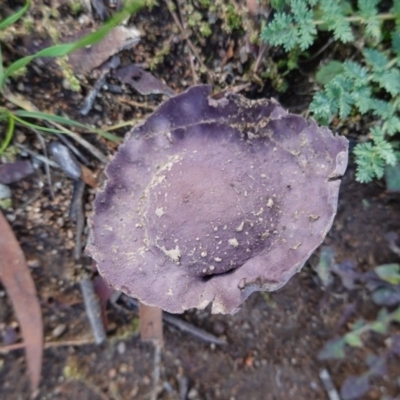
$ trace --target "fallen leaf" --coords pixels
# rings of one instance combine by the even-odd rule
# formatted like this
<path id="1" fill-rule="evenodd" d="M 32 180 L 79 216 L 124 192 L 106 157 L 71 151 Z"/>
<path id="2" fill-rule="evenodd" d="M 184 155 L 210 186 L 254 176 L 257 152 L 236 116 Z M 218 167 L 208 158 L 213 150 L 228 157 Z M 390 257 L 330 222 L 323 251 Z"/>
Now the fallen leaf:
<path id="1" fill-rule="evenodd" d="M 34 283 L 26 262 L 24 255 L 17 240 L 14 235 L 10 226 L 2 213 L 0 212 L 0 278 L 12 303 L 19 322 L 24 342 L 28 369 L 31 386 L 33 393 L 37 390 L 40 380 L 43 351 L 43 325 L 41 311 Z"/>
<path id="2" fill-rule="evenodd" d="M 101 41 L 93 46 L 89 46 L 76 50 L 68 56 L 68 60 L 76 74 L 85 74 L 98 67 L 105 62 L 111 57 L 122 50 L 130 48 L 136 45 L 140 40 L 140 32 L 135 28 L 131 27 L 117 26 Z M 72 37 L 73 41 L 85 36 L 89 31 L 84 30 Z"/>
<path id="3" fill-rule="evenodd" d="M 143 95 L 156 94 L 164 94 L 170 97 L 175 95 L 174 91 L 151 74 L 138 67 L 133 64 L 128 65 L 120 68 L 115 71 L 114 76 L 122 82 L 131 86 L 141 94 Z"/>
<path id="4" fill-rule="evenodd" d="M 0 183 L 5 185 L 12 183 L 17 182 L 30 175 L 35 171 L 33 166 L 31 162 L 27 160 L 21 160 L 10 163 L 7 163 L 0 165 Z"/>
<path id="5" fill-rule="evenodd" d="M 141 339 L 145 341 L 152 341 L 162 347 L 163 341 L 163 333 L 162 312 L 161 308 L 149 306 L 139 302 L 139 311 L 140 331 Z"/>

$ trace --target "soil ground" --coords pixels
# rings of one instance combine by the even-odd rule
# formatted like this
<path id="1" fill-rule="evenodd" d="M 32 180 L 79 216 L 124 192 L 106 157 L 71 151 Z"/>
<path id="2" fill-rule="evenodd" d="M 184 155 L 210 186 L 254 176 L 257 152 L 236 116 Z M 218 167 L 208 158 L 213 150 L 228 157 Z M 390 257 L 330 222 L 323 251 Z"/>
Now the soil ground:
<path id="1" fill-rule="evenodd" d="M 362 288 L 347 292 L 336 279 L 331 286 L 325 289 L 314 271 L 308 263 L 287 285 L 277 292 L 267 294 L 255 293 L 245 303 L 242 309 L 234 316 L 211 315 L 209 310 L 188 312 L 179 317 L 217 336 L 225 338 L 228 344 L 224 346 L 208 344 L 167 324 L 164 325 L 165 345 L 162 355 L 160 399 L 283 399 L 327 399 L 328 395 L 319 378 L 320 371 L 326 367 L 338 389 L 346 377 L 365 371 L 365 355 L 378 354 L 385 346 L 383 335 L 371 335 L 366 338 L 365 346 L 356 350 L 349 349 L 345 360 L 324 362 L 316 357 L 326 341 L 348 330 L 341 321 L 347 305 L 353 304 L 356 310 L 347 322 L 353 322 L 359 316 L 373 319 L 377 311 Z M 67 217 L 73 189 L 72 181 L 60 171 L 53 169 L 51 175 L 55 197 L 51 199 L 44 175 L 40 172 L 11 186 L 13 205 L 5 213 L 26 255 L 38 292 L 43 314 L 46 342 L 57 341 L 63 345 L 45 348 L 39 399 L 103 400 L 149 399 L 152 391 L 153 346 L 140 340 L 138 332 L 138 315 L 136 309 L 109 304 L 107 311 L 108 323 L 108 341 L 101 345 L 92 344 L 92 335 L 78 283 L 82 270 L 90 270 L 90 260 L 85 256 L 77 263 L 73 258 L 75 224 Z M 400 200 L 398 195 L 388 194 L 382 182 L 363 185 L 355 182 L 355 170 L 352 161 L 342 181 L 337 217 L 324 245 L 334 248 L 336 261 L 353 260 L 359 271 L 367 271 L 380 264 L 400 261 L 390 250 L 385 239 L 387 232 L 400 232 Z M 80 93 L 74 93 L 62 87 L 62 79 L 45 64 L 30 70 L 15 83 L 15 89 L 43 110 L 57 112 L 62 110 L 84 122 L 100 124 L 144 117 L 148 110 L 120 104 L 121 97 L 110 92 L 102 92 L 88 118 L 79 117 L 78 106 L 95 80 L 90 77 Z M 134 20 L 143 32 L 147 32 L 142 41 L 127 57 L 137 63 L 150 63 L 166 38 L 174 35 L 172 49 L 152 72 L 179 93 L 191 83 L 192 77 L 185 42 L 180 39 L 173 21 L 166 8 L 155 7 L 152 11 L 142 11 Z M 29 389 L 23 350 L 0 354 L 0 398 L 8 400 L 29 399 Z M 386 377 L 373 380 L 371 389 L 365 399 L 381 399 L 385 395 L 398 396 L 400 392 L 397 379 L 400 375 L 400 360 L 391 360 Z M 216 51 L 207 60 L 207 66 L 220 65 L 231 39 L 238 43 L 242 40 L 221 32 L 211 39 Z M 17 327 L 17 321 L 3 288 L 0 292 L 0 320 L 2 332 L 8 327 Z M 303 109 L 308 99 L 290 90 L 279 98 L 287 106 Z M 146 106 L 160 104 L 160 95 L 141 96 L 131 92 L 125 96 Z M 244 94 L 253 97 L 279 95 L 266 83 L 261 91 L 252 84 Z M 39 145 L 29 131 L 17 130 L 16 140 L 35 149 Z M 116 146 L 94 136 L 88 136 L 90 140 L 103 151 L 112 154 Z M 90 213 L 94 190 L 87 190 L 85 212 Z M 40 21 L 40 5 L 39 1 L 32 15 Z M 294 85 L 304 81 L 304 76 L 293 76 Z M 234 82 L 245 82 L 245 78 L 237 72 Z M 314 264 L 320 255 L 318 249 L 309 263 Z M 18 41 L 18 51 L 23 52 L 23 42 Z M 187 385 L 187 396 L 179 395 Z M 393 332 L 399 331 L 399 326 L 392 326 Z M 200 76 L 201 81 L 209 81 L 208 77 Z M 59 1 L 59 8 L 68 6 Z M 205 55 L 207 46 L 201 47 Z M 220 83 L 222 89 L 228 82 Z"/>

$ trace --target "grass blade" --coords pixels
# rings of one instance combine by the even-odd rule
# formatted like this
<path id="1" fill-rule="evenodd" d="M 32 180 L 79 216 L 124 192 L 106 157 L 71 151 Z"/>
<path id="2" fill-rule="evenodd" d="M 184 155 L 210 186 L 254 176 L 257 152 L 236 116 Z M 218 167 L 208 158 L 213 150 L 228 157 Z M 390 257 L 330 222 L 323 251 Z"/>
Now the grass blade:
<path id="1" fill-rule="evenodd" d="M 9 26 L 13 24 L 27 11 L 30 6 L 30 0 L 27 0 L 23 8 L 17 12 L 13 14 L 4 20 L 0 22 L 0 30 L 3 30 Z"/>
<path id="2" fill-rule="evenodd" d="M 0 91 L 3 86 L 4 80 L 4 73 L 3 60 L 2 55 L 1 42 L 0 44 Z"/>
<path id="3" fill-rule="evenodd" d="M 95 133 L 111 141 L 118 142 L 122 139 L 115 135 L 105 131 L 95 128 L 93 128 L 77 121 L 70 119 L 66 117 L 41 112 L 31 111 L 19 110 L 15 112 L 15 116 L 22 118 L 34 118 L 40 120 L 44 120 L 50 122 L 55 122 L 59 124 L 76 127 L 91 132 Z M 41 129 L 38 126 L 37 129 Z"/>
<path id="4" fill-rule="evenodd" d="M 10 113 L 8 115 L 8 125 L 5 137 L 0 147 L 0 154 L 2 154 L 8 147 L 12 139 L 14 131 L 15 125 L 15 120 L 14 116 Z"/>

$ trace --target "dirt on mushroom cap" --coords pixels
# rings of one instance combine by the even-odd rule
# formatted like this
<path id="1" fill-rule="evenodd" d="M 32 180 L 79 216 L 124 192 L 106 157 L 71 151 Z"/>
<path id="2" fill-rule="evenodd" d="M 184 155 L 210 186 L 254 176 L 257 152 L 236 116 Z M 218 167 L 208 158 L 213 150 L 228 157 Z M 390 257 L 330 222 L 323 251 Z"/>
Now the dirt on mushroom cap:
<path id="1" fill-rule="evenodd" d="M 210 86 L 196 86 L 164 103 L 143 125 L 133 130 L 108 166 L 106 187 L 96 197 L 94 215 L 92 219 L 92 242 L 87 249 L 96 261 L 100 272 L 111 285 L 144 302 L 171 312 L 181 312 L 190 308 L 203 308 L 212 302 L 212 312 L 233 313 L 254 290 L 277 290 L 300 268 L 323 239 L 331 226 L 336 210 L 340 179 L 347 165 L 347 140 L 298 116 L 287 113 L 279 104 L 270 100 L 250 101 L 241 96 L 228 94 L 218 100 L 212 97 Z"/>

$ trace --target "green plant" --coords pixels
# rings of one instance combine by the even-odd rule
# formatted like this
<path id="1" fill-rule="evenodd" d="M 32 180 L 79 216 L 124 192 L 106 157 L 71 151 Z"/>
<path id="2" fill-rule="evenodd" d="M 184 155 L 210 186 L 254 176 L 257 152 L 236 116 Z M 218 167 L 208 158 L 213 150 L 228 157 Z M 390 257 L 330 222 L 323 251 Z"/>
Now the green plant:
<path id="1" fill-rule="evenodd" d="M 368 135 L 369 141 L 357 144 L 354 151 L 357 168 L 357 181 L 368 182 L 375 178 L 380 178 L 384 175 L 386 167 L 396 165 L 400 160 L 400 142 L 396 136 L 400 131 L 400 0 L 394 0 L 388 11 L 380 12 L 380 8 L 384 7 L 379 0 L 358 0 L 357 9 L 353 9 L 349 1 L 323 0 L 275 0 L 273 4 L 276 10 L 273 20 L 265 26 L 261 34 L 263 40 L 275 46 L 282 45 L 287 52 L 297 49 L 304 51 L 317 41 L 318 31 L 331 31 L 334 40 L 357 47 L 356 56 L 358 60 L 331 61 L 321 68 L 316 77 L 317 81 L 323 88 L 315 94 L 309 108 L 317 120 L 328 123 L 336 116 L 342 119 L 356 115 L 367 115 L 371 121 L 371 128 Z"/>
<path id="2" fill-rule="evenodd" d="M 333 272 L 340 277 L 343 286 L 350 290 L 367 288 L 370 292 L 370 299 L 380 308 L 375 318 L 370 321 L 360 318 L 350 325 L 349 331 L 328 341 L 319 353 L 318 358 L 323 360 L 330 359 L 345 359 L 347 347 L 358 348 L 363 348 L 367 347 L 368 338 L 372 336 L 384 338 L 385 348 L 368 355 L 365 359 L 367 367 L 361 375 L 354 375 L 347 377 L 341 386 L 341 399 L 360 399 L 371 389 L 370 378 L 387 375 L 387 364 L 391 358 L 400 356 L 400 336 L 392 329 L 391 324 L 400 322 L 400 265 L 395 263 L 381 265 L 366 273 L 358 272 L 352 262 L 346 261 L 341 264 L 335 264 L 334 260 L 330 260 L 327 273 Z M 345 311 L 343 315 L 343 322 L 349 318 L 349 314 Z"/>
<path id="3" fill-rule="evenodd" d="M 0 155 L 9 145 L 13 136 L 16 124 L 46 132 L 52 133 L 59 132 L 68 134 L 69 130 L 64 126 L 70 126 L 96 133 L 110 140 L 117 141 L 118 137 L 102 130 L 90 127 L 68 118 L 38 111 L 34 109 L 30 103 L 12 93 L 7 84 L 9 79 L 23 72 L 30 62 L 39 57 L 50 57 L 55 58 L 64 57 L 76 50 L 83 47 L 95 44 L 103 39 L 110 31 L 133 13 L 143 6 L 142 0 L 132 0 L 126 4 L 123 10 L 116 14 L 106 23 L 94 32 L 72 43 L 54 45 L 43 49 L 32 55 L 21 58 L 15 61 L 6 67 L 3 62 L 0 42 L 0 123 L 6 126 L 4 138 L 0 144 Z M 17 12 L 0 22 L 0 30 L 4 30 L 19 20 L 29 8 L 30 4 L 30 0 L 26 0 L 25 5 Z M 48 123 L 53 126 L 50 128 L 33 122 L 34 120 Z"/>

